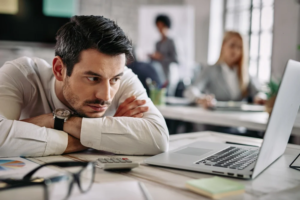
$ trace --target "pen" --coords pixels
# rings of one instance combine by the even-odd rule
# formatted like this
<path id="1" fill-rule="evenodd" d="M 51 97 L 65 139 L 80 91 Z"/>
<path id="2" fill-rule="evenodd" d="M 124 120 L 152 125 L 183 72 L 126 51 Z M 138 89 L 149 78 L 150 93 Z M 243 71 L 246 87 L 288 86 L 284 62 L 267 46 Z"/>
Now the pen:
<path id="1" fill-rule="evenodd" d="M 144 195 L 146 200 L 153 200 L 153 199 L 146 188 L 145 187 L 143 183 L 139 182 L 138 183 L 142 191 L 143 195 Z"/>

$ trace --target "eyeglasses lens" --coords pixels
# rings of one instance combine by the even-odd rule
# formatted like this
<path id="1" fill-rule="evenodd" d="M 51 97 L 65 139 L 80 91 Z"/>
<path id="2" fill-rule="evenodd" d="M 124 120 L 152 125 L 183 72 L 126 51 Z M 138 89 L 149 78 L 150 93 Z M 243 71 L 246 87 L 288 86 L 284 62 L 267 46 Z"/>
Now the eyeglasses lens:
<path id="1" fill-rule="evenodd" d="M 49 194 L 50 200 L 63 200 L 67 198 L 69 191 L 70 186 L 73 180 L 73 177 L 69 174 L 63 174 L 50 178 L 49 177 L 50 183 L 48 184 Z"/>
<path id="2" fill-rule="evenodd" d="M 81 188 L 83 192 L 85 192 L 89 190 L 92 184 L 93 180 L 93 164 L 91 163 L 90 162 L 80 174 L 80 178 L 79 176 Z"/>

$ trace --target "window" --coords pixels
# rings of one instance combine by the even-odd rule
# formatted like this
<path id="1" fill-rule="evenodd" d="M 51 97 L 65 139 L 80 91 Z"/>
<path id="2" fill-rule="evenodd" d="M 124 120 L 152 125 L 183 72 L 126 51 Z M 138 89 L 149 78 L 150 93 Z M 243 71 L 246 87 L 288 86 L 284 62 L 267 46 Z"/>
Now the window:
<path id="1" fill-rule="evenodd" d="M 225 30 L 234 30 L 240 32 L 244 37 L 246 42 L 249 46 L 249 71 L 250 75 L 256 77 L 263 83 L 269 81 L 271 76 L 271 60 L 272 48 L 273 30 L 274 8 L 274 0 L 225 0 L 225 20 L 224 22 L 225 26 Z"/>

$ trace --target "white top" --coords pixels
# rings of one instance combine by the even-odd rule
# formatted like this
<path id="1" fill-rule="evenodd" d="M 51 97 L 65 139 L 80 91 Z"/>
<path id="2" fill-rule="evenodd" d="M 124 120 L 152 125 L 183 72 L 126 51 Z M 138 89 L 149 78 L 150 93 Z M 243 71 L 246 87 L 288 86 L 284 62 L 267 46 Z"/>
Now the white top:
<path id="1" fill-rule="evenodd" d="M 227 64 L 223 63 L 221 64 L 223 75 L 224 73 L 224 78 L 226 83 L 227 83 L 231 97 L 232 100 L 236 100 L 240 99 L 241 95 L 241 90 L 239 86 L 240 85 L 237 73 L 236 67 L 235 66 L 232 70 Z"/>
<path id="2" fill-rule="evenodd" d="M 61 154 L 66 150 L 68 140 L 67 133 L 53 129 L 37 126 L 26 122 L 18 121 L 24 119 L 40 115 L 49 113 L 58 108 L 68 108 L 60 102 L 56 95 L 54 86 L 55 80 L 51 67 L 44 59 L 23 57 L 12 61 L 6 62 L 0 70 L 0 157 L 17 156 L 44 156 Z M 106 112 L 104 117 L 100 118 L 83 118 L 80 139 L 82 145 L 96 149 L 121 154 L 150 155 L 159 153 L 167 150 L 169 136 L 167 128 L 163 117 L 148 97 L 145 90 L 135 74 L 129 69 L 125 67 L 123 76 L 121 80 L 120 87 L 113 100 L 111 105 Z M 112 117 L 115 113 L 119 105 L 126 99 L 134 94 L 139 99 L 145 99 L 150 111 L 144 113 L 144 118 L 118 117 Z"/>

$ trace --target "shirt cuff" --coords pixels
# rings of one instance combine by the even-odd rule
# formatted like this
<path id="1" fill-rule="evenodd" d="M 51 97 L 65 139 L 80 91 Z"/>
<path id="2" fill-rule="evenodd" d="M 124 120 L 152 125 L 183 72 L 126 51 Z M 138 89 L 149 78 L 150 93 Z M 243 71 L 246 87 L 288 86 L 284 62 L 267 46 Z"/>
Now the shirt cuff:
<path id="1" fill-rule="evenodd" d="M 93 118 L 95 119 L 89 118 L 83 118 L 82 121 L 81 130 L 80 141 L 82 145 L 88 147 L 96 149 L 98 149 L 100 148 L 101 138 L 101 131 L 100 129 L 102 120 L 100 119 L 102 118 Z"/>
<path id="2" fill-rule="evenodd" d="M 43 156 L 56 155 L 58 155 L 63 154 L 67 147 L 68 143 L 68 135 L 66 132 L 53 129 L 47 128 L 47 145 Z"/>

